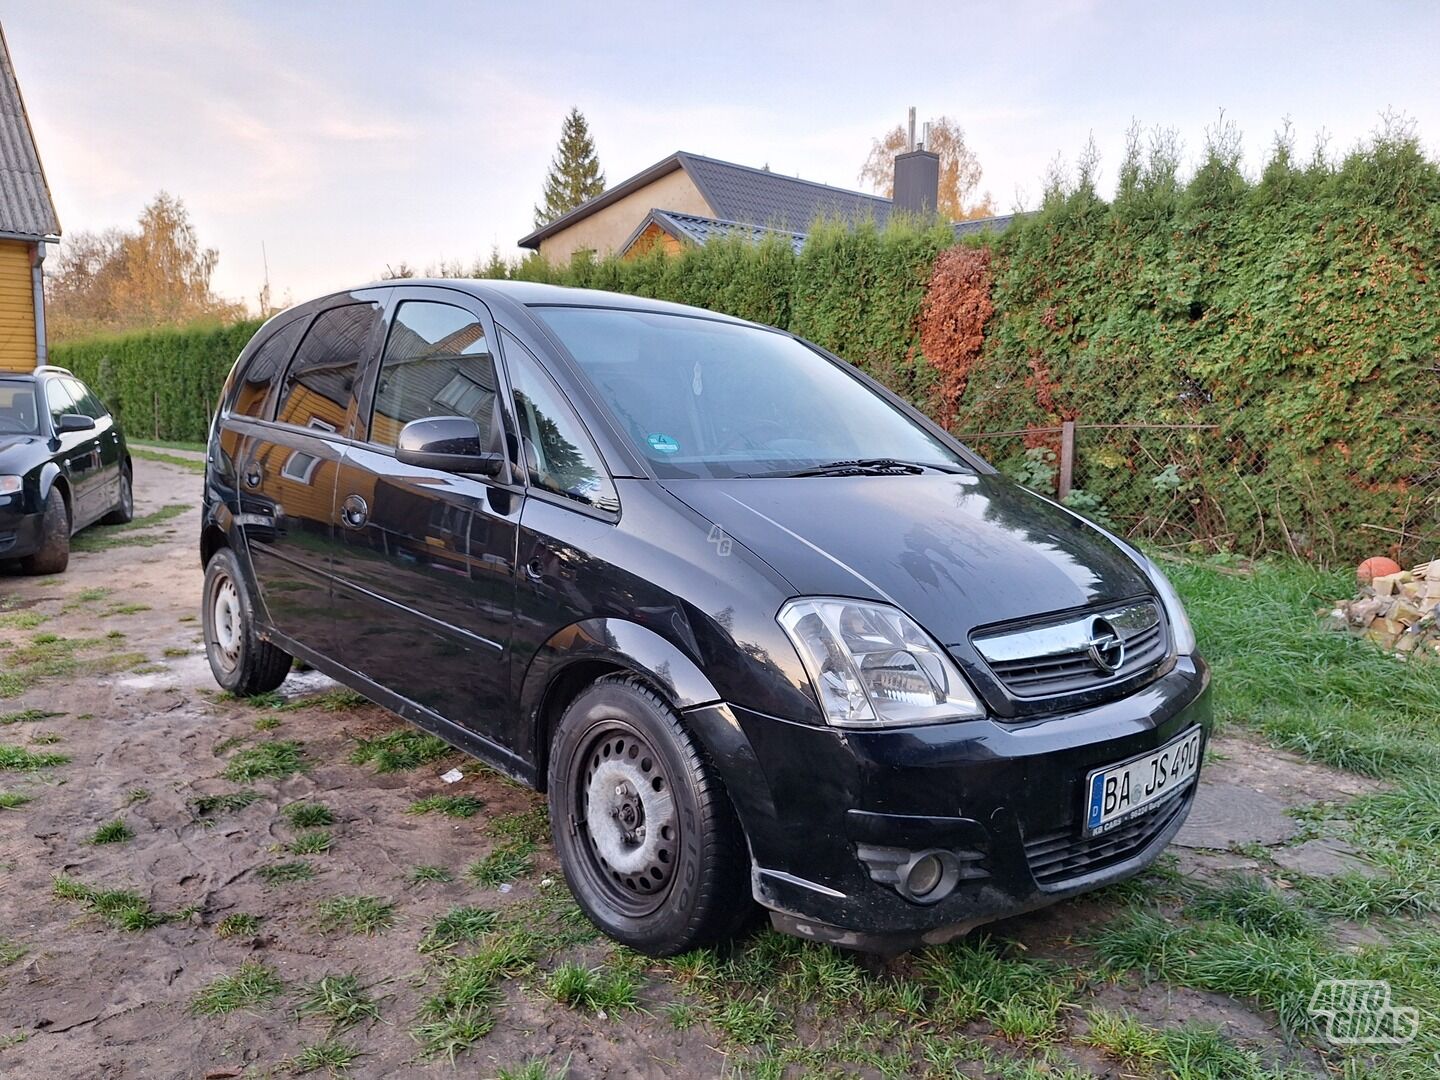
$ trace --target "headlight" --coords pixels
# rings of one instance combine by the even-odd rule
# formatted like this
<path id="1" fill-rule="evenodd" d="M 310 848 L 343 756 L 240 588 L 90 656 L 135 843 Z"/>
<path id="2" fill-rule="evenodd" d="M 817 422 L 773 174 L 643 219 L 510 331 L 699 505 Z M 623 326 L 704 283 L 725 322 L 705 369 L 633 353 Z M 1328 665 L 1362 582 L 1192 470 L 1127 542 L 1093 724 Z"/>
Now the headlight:
<path id="1" fill-rule="evenodd" d="M 9 475 L 0 475 L 0 496 L 4 496 L 19 493 L 23 487 L 23 478 L 19 476 Z"/>
<path id="2" fill-rule="evenodd" d="M 1152 560 L 1146 559 L 1148 573 L 1165 609 L 1170 626 L 1177 653 L 1181 655 L 1188 655 L 1196 652 L 1196 641 L 1193 628 L 1177 592 L 1171 582 Z"/>
<path id="3" fill-rule="evenodd" d="M 777 618 L 797 648 L 830 725 L 865 728 L 932 723 L 985 715 L 976 695 L 945 652 L 909 616 L 887 605 L 840 599 L 808 598 L 787 601 Z"/>

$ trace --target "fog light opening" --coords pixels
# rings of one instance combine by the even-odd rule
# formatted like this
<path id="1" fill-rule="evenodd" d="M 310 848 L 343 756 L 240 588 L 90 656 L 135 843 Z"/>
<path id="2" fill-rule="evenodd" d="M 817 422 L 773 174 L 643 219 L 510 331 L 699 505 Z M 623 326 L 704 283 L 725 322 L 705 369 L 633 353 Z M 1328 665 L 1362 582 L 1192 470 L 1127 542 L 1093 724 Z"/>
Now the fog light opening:
<path id="1" fill-rule="evenodd" d="M 934 850 L 914 854 L 900 877 L 902 895 L 913 902 L 925 904 L 936 903 L 953 891 L 958 879 L 958 865 L 952 855 L 944 851 Z"/>

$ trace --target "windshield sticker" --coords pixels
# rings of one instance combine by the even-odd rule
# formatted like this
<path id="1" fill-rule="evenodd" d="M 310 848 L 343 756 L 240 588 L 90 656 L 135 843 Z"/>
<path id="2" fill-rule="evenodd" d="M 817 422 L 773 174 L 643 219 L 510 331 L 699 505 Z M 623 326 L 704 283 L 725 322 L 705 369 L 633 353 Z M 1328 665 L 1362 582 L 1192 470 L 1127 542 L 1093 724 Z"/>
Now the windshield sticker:
<path id="1" fill-rule="evenodd" d="M 654 433 L 649 435 L 647 441 L 652 450 L 658 453 L 669 455 L 677 453 L 680 448 L 678 442 L 671 436 L 661 433 Z"/>

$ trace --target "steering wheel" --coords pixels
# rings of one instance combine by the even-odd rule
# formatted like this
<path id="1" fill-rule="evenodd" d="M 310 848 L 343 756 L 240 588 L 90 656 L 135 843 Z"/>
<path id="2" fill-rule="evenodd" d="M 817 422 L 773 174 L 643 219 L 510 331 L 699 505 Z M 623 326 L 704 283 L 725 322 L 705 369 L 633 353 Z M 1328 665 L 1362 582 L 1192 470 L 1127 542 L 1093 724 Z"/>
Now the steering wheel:
<path id="1" fill-rule="evenodd" d="M 790 434 L 787 428 L 779 421 L 768 419 L 760 419 L 735 432 L 723 445 L 718 448 L 717 453 L 723 454 L 733 449 L 738 449 L 741 442 L 752 448 L 759 448 L 756 436 L 761 432 L 767 429 L 773 430 L 774 434 L 785 437 Z"/>

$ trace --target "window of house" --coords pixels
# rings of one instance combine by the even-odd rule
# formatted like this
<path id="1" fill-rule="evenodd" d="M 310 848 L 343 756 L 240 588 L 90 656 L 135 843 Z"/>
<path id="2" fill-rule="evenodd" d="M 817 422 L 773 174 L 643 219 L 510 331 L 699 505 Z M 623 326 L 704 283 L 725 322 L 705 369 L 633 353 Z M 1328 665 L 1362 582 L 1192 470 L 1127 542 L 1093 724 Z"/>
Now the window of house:
<path id="1" fill-rule="evenodd" d="M 598 451 L 559 388 L 524 346 L 507 333 L 505 339 L 507 366 L 511 379 L 523 453 L 532 485 L 576 501 L 602 509 L 618 510 L 618 495 L 604 467 Z"/>
<path id="2" fill-rule="evenodd" d="M 386 446 L 396 446 L 400 430 L 410 421 L 437 416 L 464 416 L 475 420 L 481 428 L 482 445 L 488 445 L 495 414 L 496 382 L 494 365 L 481 323 L 475 315 L 454 305 L 423 301 L 406 301 L 399 305 L 388 338 L 377 383 L 369 436 L 371 441 Z"/>
<path id="3" fill-rule="evenodd" d="M 230 408 L 230 413 L 259 418 L 265 415 L 265 407 L 270 398 L 271 389 L 289 359 L 307 323 L 305 317 L 300 317 L 271 334 L 254 352 L 246 365 L 234 391 Z"/>
<path id="4" fill-rule="evenodd" d="M 379 306 L 374 304 L 354 304 L 327 310 L 318 315 L 303 338 L 287 370 L 275 417 L 276 421 L 300 427 L 314 427 L 317 420 L 329 431 L 343 430 L 359 369 L 372 333 L 380 319 Z"/>

